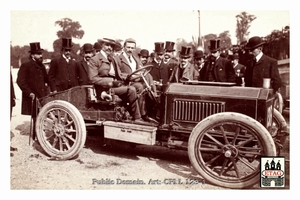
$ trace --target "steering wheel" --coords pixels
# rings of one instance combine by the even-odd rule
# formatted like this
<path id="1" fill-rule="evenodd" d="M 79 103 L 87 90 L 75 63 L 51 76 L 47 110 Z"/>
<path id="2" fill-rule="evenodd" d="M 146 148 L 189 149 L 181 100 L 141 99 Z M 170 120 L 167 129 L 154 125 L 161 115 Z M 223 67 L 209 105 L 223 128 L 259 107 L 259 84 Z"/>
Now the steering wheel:
<path id="1" fill-rule="evenodd" d="M 151 88 L 151 87 L 147 81 L 146 82 L 145 76 L 150 73 L 150 72 L 154 66 L 152 64 L 148 64 L 138 69 L 132 73 L 128 75 L 125 81 L 126 82 L 128 83 L 133 81 L 139 78 L 143 78 L 142 79 L 146 86 L 143 92 L 147 92 L 152 100 L 154 101 L 157 106 L 158 104 L 158 102 Z"/>
<path id="2" fill-rule="evenodd" d="M 142 76 L 144 77 L 152 70 L 153 66 L 154 65 L 149 64 L 140 68 L 128 75 L 125 81 L 126 82 L 131 82 L 137 79 L 137 78 L 141 78 Z"/>

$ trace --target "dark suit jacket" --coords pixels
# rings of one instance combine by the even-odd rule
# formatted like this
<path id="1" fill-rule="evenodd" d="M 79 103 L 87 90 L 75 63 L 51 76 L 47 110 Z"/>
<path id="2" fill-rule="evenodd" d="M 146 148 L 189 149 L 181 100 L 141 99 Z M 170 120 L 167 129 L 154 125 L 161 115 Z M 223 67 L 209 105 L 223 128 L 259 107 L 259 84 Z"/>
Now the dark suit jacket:
<path id="1" fill-rule="evenodd" d="M 91 84 L 91 82 L 88 76 L 88 69 L 89 67 L 87 62 L 83 59 L 77 63 L 78 65 L 78 71 L 79 81 L 79 85 L 86 85 Z"/>
<path id="2" fill-rule="evenodd" d="M 252 87 L 263 87 L 263 78 L 271 78 L 271 84 L 272 88 L 276 91 L 281 87 L 281 78 L 279 74 L 277 63 L 277 60 L 274 59 L 263 54 L 263 55 L 259 61 L 255 63 L 254 59 L 248 60 L 245 73 L 245 86 Z"/>
<path id="3" fill-rule="evenodd" d="M 30 93 L 34 93 L 38 99 L 47 95 L 48 95 L 48 90 L 46 84 L 48 81 L 47 73 L 44 65 L 43 64 L 39 64 L 34 61 L 30 58 L 29 62 L 23 63 L 20 68 L 18 72 L 17 83 L 20 88 L 22 91 L 22 99 L 21 114 L 26 115 L 31 115 L 31 108 L 32 100 L 29 96 Z"/>
<path id="4" fill-rule="evenodd" d="M 229 60 L 225 58 L 221 57 L 219 57 L 215 62 L 213 69 L 213 73 L 215 78 L 217 82 L 235 82 L 235 74 L 232 66 Z M 205 63 L 203 67 L 200 72 L 200 81 L 208 81 L 208 70 L 211 65 L 213 65 L 213 63 L 209 58 Z"/>
<path id="5" fill-rule="evenodd" d="M 112 59 L 112 64 L 114 68 L 115 72 L 115 76 L 113 76 L 109 75 L 110 69 L 111 69 L 111 65 L 108 59 L 100 52 L 90 59 L 90 63 L 88 72 L 89 78 L 90 79 L 92 84 L 100 85 L 103 87 L 111 87 L 112 85 L 113 80 L 125 80 L 126 76 L 125 74 L 122 74 L 117 64 L 116 60 L 113 56 Z"/>
<path id="6" fill-rule="evenodd" d="M 163 62 L 163 60 L 161 64 L 159 64 L 154 60 L 148 64 L 152 64 L 154 66 L 150 73 L 152 75 L 153 79 L 154 80 L 159 82 L 161 78 L 163 83 L 163 84 L 167 84 L 169 81 L 170 77 L 172 73 L 172 72 L 178 63 L 175 59 L 171 58 L 173 59 L 168 60 L 170 61 L 166 63 Z"/>
<path id="7" fill-rule="evenodd" d="M 72 87 L 79 85 L 78 78 L 78 66 L 75 60 L 71 59 L 68 63 L 62 56 L 60 56 L 51 60 L 50 64 L 50 68 L 48 74 L 50 86 L 51 91 L 56 91 L 54 90 L 61 91 L 66 90 Z"/>

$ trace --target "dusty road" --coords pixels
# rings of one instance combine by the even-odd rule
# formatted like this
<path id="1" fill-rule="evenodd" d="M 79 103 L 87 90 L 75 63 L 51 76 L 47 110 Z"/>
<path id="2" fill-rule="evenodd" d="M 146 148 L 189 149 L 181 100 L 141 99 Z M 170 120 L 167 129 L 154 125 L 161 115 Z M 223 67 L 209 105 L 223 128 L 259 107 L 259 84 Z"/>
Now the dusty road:
<path id="1" fill-rule="evenodd" d="M 77 158 L 66 161 L 57 161 L 49 160 L 49 158 L 36 142 L 31 146 L 28 145 L 28 139 L 30 118 L 20 114 L 21 100 L 21 92 L 15 83 L 15 89 L 17 97 L 17 104 L 13 111 L 13 116 L 11 120 L 10 130 L 14 133 L 15 137 L 11 140 L 11 146 L 19 148 L 10 159 L 10 188 L 13 190 L 52 189 L 56 190 L 81 189 L 88 190 L 133 189 L 137 190 L 144 189 L 155 189 L 160 190 L 164 189 L 173 190 L 202 190 L 206 189 L 220 190 L 224 190 L 224 188 L 217 187 L 204 182 L 191 165 L 186 151 L 174 150 L 161 147 L 149 146 L 140 145 L 135 148 L 125 147 L 120 145 L 108 146 L 103 146 L 103 140 L 95 135 L 88 136 L 85 146 Z M 127 184 L 126 180 L 134 180 L 137 184 Z M 258 183 L 253 189 L 259 189 Z M 184 184 L 177 184 L 179 180 Z M 287 146 L 286 155 L 289 154 Z M 172 180 L 177 180 L 175 185 Z"/>

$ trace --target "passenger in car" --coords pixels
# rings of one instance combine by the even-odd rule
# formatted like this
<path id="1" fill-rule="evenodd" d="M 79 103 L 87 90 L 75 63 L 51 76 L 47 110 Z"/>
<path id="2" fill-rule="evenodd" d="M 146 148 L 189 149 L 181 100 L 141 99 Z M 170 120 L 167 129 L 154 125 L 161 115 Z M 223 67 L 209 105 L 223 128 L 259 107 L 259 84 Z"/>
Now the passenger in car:
<path id="1" fill-rule="evenodd" d="M 89 78 L 92 84 L 99 87 L 104 90 L 111 89 L 114 94 L 119 96 L 122 100 L 129 103 L 128 110 L 132 117 L 134 121 L 138 123 L 143 121 L 140 112 L 137 100 L 137 92 L 134 86 L 124 85 L 124 80 L 126 79 L 126 75 L 122 74 L 117 64 L 113 54 L 113 49 L 115 45 L 115 40 L 107 38 L 103 38 L 101 41 L 101 48 L 100 53 L 91 58 L 88 72 Z"/>

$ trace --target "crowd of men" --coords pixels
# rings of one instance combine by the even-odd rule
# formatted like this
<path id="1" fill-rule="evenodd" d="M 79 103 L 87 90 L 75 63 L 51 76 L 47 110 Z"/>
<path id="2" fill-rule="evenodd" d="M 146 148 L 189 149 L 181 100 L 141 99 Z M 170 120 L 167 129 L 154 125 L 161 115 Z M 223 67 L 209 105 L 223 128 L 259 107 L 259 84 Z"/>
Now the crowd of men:
<path id="1" fill-rule="evenodd" d="M 135 122 L 145 122 L 157 123 L 157 116 L 151 113 L 151 101 L 149 102 L 147 95 L 142 92 L 149 84 L 155 97 L 170 83 L 190 80 L 216 82 L 231 82 L 242 86 L 253 87 L 263 87 L 263 78 L 271 78 L 271 87 L 276 91 L 280 88 L 281 82 L 276 60 L 267 56 L 262 52 L 264 42 L 259 36 L 251 37 L 245 46 L 245 50 L 249 51 L 252 57 L 243 64 L 239 63 L 239 54 L 234 54 L 229 58 L 222 55 L 219 39 L 210 40 L 209 53 L 206 57 L 202 50 L 197 50 L 193 52 L 191 46 L 182 46 L 179 54 L 179 58 L 175 58 L 174 42 L 170 41 L 154 43 L 154 50 L 151 54 L 148 49 L 142 49 L 136 54 L 137 42 L 132 38 L 126 39 L 123 45 L 112 39 L 104 38 L 93 44 L 87 43 L 82 46 L 82 60 L 76 62 L 71 56 L 71 52 L 73 44 L 71 38 L 62 38 L 61 55 L 51 60 L 49 72 L 47 72 L 43 62 L 42 49 L 39 42 L 30 43 L 30 61 L 22 64 L 18 72 L 17 83 L 22 91 L 22 114 L 37 117 L 33 113 L 33 99 L 44 97 L 50 93 L 54 93 L 66 90 L 79 85 L 93 84 L 97 90 L 104 91 L 109 91 L 128 103 L 128 110 Z M 149 74 L 145 77 L 147 84 L 140 79 L 136 79 L 128 84 L 127 78 L 130 74 L 146 65 L 152 65 L 153 67 Z"/>

